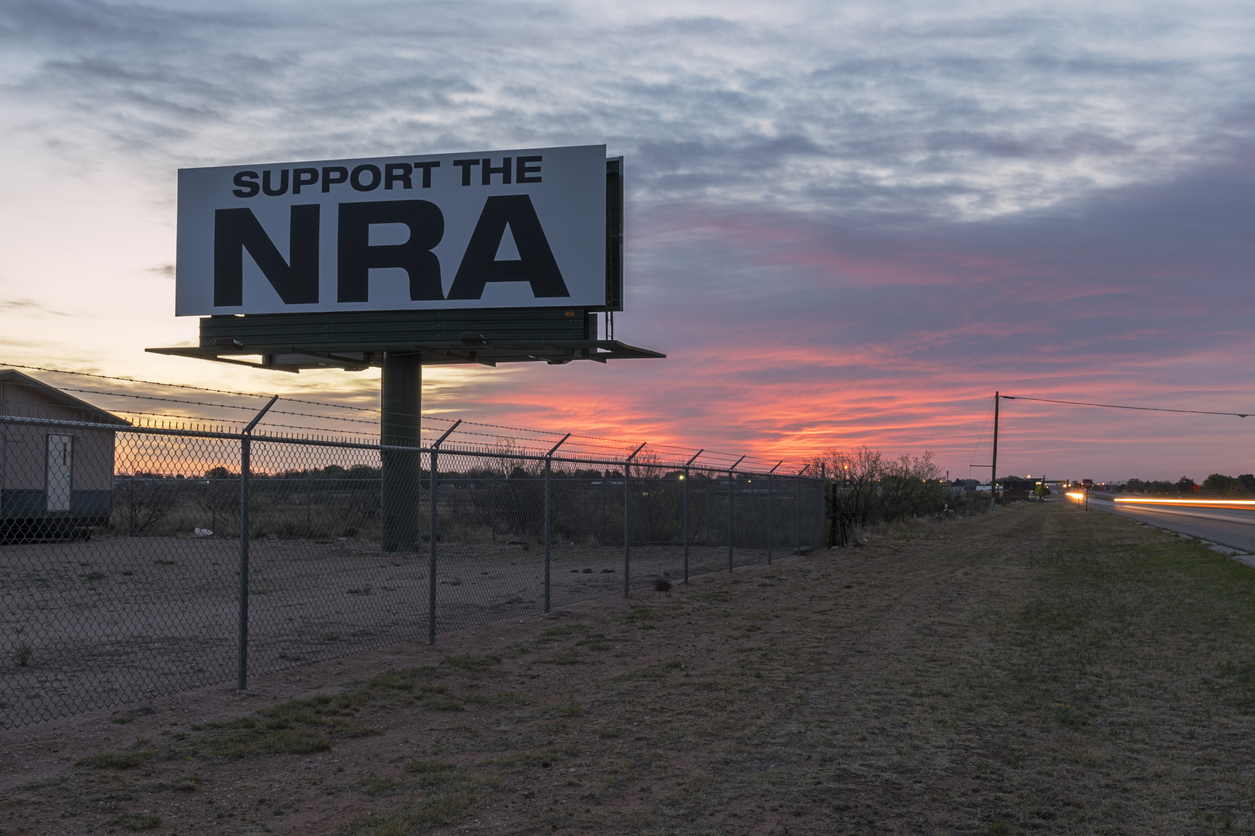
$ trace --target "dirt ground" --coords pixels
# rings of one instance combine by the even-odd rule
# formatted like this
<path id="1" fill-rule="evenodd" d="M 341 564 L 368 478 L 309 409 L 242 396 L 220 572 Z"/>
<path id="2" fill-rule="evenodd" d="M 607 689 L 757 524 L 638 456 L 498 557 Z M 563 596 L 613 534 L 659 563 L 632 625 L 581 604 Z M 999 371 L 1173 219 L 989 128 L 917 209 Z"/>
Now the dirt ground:
<path id="1" fill-rule="evenodd" d="M 0 659 L 16 659 L 24 647 L 29 664 L 0 666 L 0 726 L 23 726 L 88 709 L 120 705 L 194 687 L 235 680 L 239 618 L 238 541 L 156 536 L 9 545 L 0 550 Z M 428 630 L 428 553 L 382 553 L 347 541 L 260 540 L 251 545 L 248 671 L 260 674 L 425 637 Z M 544 610 L 544 556 L 542 547 L 503 542 L 441 545 L 438 563 L 436 619 L 438 634 Z M 551 555 L 551 609 L 619 592 L 623 586 L 623 548 L 556 543 Z M 648 586 L 655 577 L 682 577 L 683 547 L 643 545 L 632 548 L 629 580 L 634 587 Z M 727 566 L 727 547 L 692 546 L 689 569 L 695 574 Z M 764 549 L 736 548 L 733 555 L 737 567 L 768 560 Z"/>
<path id="2" fill-rule="evenodd" d="M 249 693 L 210 688 L 0 734 L 0 827 L 3 833 L 149 832 L 162 834 L 657 833 L 1202 833 L 1255 831 L 1255 570 L 1163 532 L 1068 505 L 1022 505 L 968 520 L 928 525 L 857 548 L 822 552 L 695 579 L 694 584 L 600 599 L 544 616 L 513 618 L 440 636 L 439 645 L 407 644 L 255 678 Z"/>

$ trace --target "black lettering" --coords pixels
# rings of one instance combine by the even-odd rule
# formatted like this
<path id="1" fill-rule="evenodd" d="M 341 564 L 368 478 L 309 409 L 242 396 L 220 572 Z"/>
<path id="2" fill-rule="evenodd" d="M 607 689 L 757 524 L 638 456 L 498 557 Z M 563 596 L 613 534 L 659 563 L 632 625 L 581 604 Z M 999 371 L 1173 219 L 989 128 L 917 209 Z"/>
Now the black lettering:
<path id="1" fill-rule="evenodd" d="M 414 167 L 423 169 L 422 188 L 431 188 L 431 169 L 441 166 L 439 161 L 430 161 L 428 162 L 418 162 L 414 163 Z"/>
<path id="2" fill-rule="evenodd" d="M 352 170 L 350 177 L 350 184 L 352 188 L 358 191 L 372 191 L 378 187 L 382 176 L 379 168 L 372 164 L 364 164 L 356 167 Z M 362 183 L 361 173 L 369 173 L 371 178 L 369 184 Z"/>
<path id="3" fill-rule="evenodd" d="M 288 191 L 289 173 L 289 169 L 281 169 L 280 183 L 277 189 L 271 187 L 271 171 L 267 170 L 263 171 L 262 184 L 262 189 L 265 194 L 269 196 L 279 196 L 284 194 Z"/>
<path id="4" fill-rule="evenodd" d="M 315 184 L 318 180 L 319 174 L 318 170 L 314 168 L 300 168 L 293 171 L 293 194 L 300 194 L 301 187 Z"/>
<path id="5" fill-rule="evenodd" d="M 413 167 L 408 163 L 390 163 L 385 165 L 384 174 L 385 190 L 391 190 L 395 182 L 401 182 L 404 189 L 412 189 L 411 178 Z"/>
<path id="6" fill-rule="evenodd" d="M 367 302 L 369 297 L 369 269 L 394 267 L 404 269 L 409 277 L 411 300 L 443 300 L 439 259 L 431 250 L 441 242 L 444 230 L 444 218 L 438 207 L 431 202 L 420 200 L 345 203 L 340 205 L 338 223 L 338 302 Z M 409 228 L 409 238 L 404 244 L 369 246 L 369 227 L 373 224 L 386 224 L 402 223 Z"/>
<path id="7" fill-rule="evenodd" d="M 338 166 L 330 166 L 323 168 L 322 174 L 323 178 L 322 189 L 322 193 L 329 193 L 331 185 L 342 184 L 347 182 L 349 173 L 346 167 Z"/>
<path id="8" fill-rule="evenodd" d="M 257 195 L 259 191 L 259 184 L 257 183 L 258 173 L 254 171 L 242 171 L 236 173 L 233 179 L 233 184 L 238 187 L 231 192 L 237 197 L 248 198 Z"/>
<path id="9" fill-rule="evenodd" d="M 471 168 L 480 164 L 480 160 L 476 159 L 465 159 L 463 160 L 457 160 L 453 161 L 453 165 L 462 168 L 462 186 L 471 186 Z"/>
<path id="10" fill-rule="evenodd" d="M 517 184 L 537 183 L 541 183 L 541 173 L 540 164 L 542 161 L 542 156 L 536 156 L 518 157 L 516 160 L 516 175 L 515 180 Z"/>
<path id="11" fill-rule="evenodd" d="M 216 210 L 214 236 L 214 306 L 242 306 L 243 253 L 245 249 L 286 305 L 318 303 L 319 251 L 319 205 L 291 206 L 289 240 L 290 264 L 286 262 L 251 210 L 246 208 Z"/>
<path id="12" fill-rule="evenodd" d="M 504 156 L 502 166 L 495 168 L 491 166 L 491 161 L 488 157 L 482 160 L 482 185 L 487 186 L 491 185 L 491 177 L 494 173 L 502 175 L 502 185 L 509 185 L 511 182 L 511 158 Z"/>
<path id="13" fill-rule="evenodd" d="M 447 299 L 481 299 L 487 282 L 529 282 L 535 298 L 570 297 L 529 195 L 489 196 L 473 232 Z M 520 260 L 496 261 L 496 255 L 508 224 L 520 256 Z"/>

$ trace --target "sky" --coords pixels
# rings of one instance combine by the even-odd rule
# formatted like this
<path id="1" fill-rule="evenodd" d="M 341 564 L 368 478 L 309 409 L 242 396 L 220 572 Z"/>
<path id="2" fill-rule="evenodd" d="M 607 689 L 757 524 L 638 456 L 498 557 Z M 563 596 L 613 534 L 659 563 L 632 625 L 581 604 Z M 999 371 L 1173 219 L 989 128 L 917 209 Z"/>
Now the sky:
<path id="1" fill-rule="evenodd" d="M 931 453 L 950 478 L 987 477 L 993 394 L 1210 411 L 1255 412 L 1255 275 L 1255 7 L 1248 3 L 820 3 L 252 2 L 0 1 L 0 363 L 362 404 L 378 402 L 378 372 L 311 371 L 293 376 L 144 353 L 144 348 L 195 343 L 196 319 L 174 316 L 177 169 L 262 162 L 599 144 L 626 158 L 625 310 L 615 318 L 618 339 L 668 354 L 666 360 L 427 370 L 423 410 L 431 415 L 793 460 L 866 445 L 892 455 Z M 1094 479 L 1171 478 L 1255 472 L 1255 418 L 1097 409 L 1017 400 L 1000 402 L 999 473 Z"/>

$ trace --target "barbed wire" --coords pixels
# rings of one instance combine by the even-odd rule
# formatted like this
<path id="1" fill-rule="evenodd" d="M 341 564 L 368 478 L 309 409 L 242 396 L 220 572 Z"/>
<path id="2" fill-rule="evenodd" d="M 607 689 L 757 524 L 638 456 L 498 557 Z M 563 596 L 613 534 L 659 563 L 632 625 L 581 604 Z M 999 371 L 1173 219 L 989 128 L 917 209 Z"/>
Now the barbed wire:
<path id="1" fill-rule="evenodd" d="M 16 369 L 123 382 L 128 384 L 172 388 L 238 397 L 267 398 L 271 395 L 141 379 L 13 363 L 0 365 Z M 378 415 L 380 419 L 370 420 L 276 409 L 269 413 L 338 423 L 351 423 L 378 426 L 385 414 L 382 409 L 279 395 L 280 401 Z M 464 419 L 455 435 L 500 439 L 500 433 L 477 432 L 469 427 L 509 432 L 511 441 L 538 443 L 544 438 L 557 438 L 567 434 L 560 431 L 518 427 Z M 121 391 L 63 388 L 62 391 L 106 397 L 126 398 L 207 408 L 256 411 L 256 406 L 210 402 Z M 602 436 L 572 433 L 566 449 L 573 451 L 582 450 L 624 452 L 637 446 L 637 442 Z M 707 449 L 701 452 L 702 463 L 694 463 L 694 467 L 712 467 L 711 459 L 733 461 L 741 457 L 734 453 Z M 390 411 L 387 416 L 413 418 L 452 424 L 457 418 Z M 694 448 L 661 442 L 649 442 L 645 450 L 662 450 L 685 454 L 695 452 Z M 266 426 L 314 433 L 324 428 L 265 422 Z M 748 455 L 743 458 L 743 465 L 770 467 L 774 461 Z M 336 428 L 331 433 L 375 437 L 376 433 Z M 166 414 L 123 409 L 126 414 L 166 418 Z M 242 425 L 248 421 L 226 418 L 213 418 L 208 420 Z M 173 419 L 200 422 L 207 419 L 193 416 L 168 416 Z M 422 428 L 422 432 L 437 432 L 430 428 Z"/>

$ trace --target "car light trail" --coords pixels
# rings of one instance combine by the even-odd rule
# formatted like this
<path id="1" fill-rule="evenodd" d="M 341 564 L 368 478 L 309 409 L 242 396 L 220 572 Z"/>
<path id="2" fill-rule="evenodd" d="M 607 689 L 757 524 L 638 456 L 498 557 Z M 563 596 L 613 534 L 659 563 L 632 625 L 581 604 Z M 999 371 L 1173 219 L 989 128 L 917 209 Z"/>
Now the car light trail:
<path id="1" fill-rule="evenodd" d="M 1084 494 L 1079 492 L 1069 492 L 1065 495 L 1077 501 L 1082 501 L 1084 498 Z"/>
<path id="2" fill-rule="evenodd" d="M 1193 507 L 1250 507 L 1255 506 L 1255 500 L 1225 500 L 1183 499 L 1162 499 L 1117 497 L 1113 500 L 1117 503 L 1136 504 L 1154 504 Z"/>

